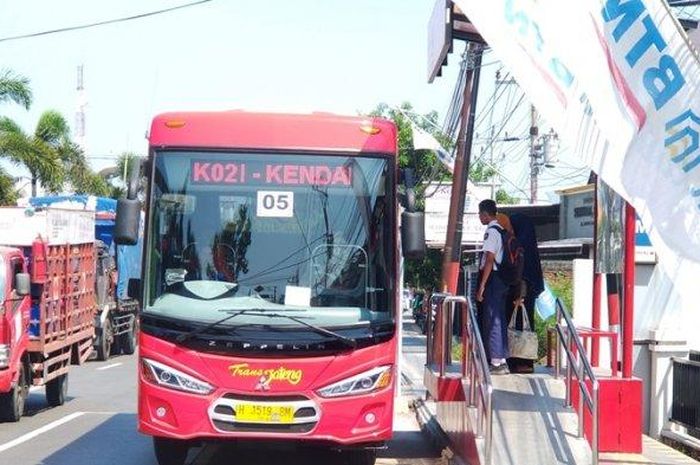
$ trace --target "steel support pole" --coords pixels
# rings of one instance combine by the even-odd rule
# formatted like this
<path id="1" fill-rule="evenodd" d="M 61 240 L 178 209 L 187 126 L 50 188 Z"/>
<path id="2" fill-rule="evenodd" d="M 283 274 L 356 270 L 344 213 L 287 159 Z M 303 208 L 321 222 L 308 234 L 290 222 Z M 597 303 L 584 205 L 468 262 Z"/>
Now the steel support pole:
<path id="1" fill-rule="evenodd" d="M 631 204 L 626 203 L 625 210 L 625 224 L 624 228 L 625 234 L 624 282 L 623 330 L 623 355 L 622 359 L 623 371 L 623 377 L 629 379 L 632 375 L 634 305 L 635 263 L 635 242 L 636 216 L 634 208 Z"/>
<path id="2" fill-rule="evenodd" d="M 470 164 L 475 110 L 479 84 L 479 80 L 483 46 L 479 44 L 469 43 L 467 53 L 473 55 L 467 66 L 467 76 L 463 96 L 460 128 L 458 136 L 451 195 L 446 238 L 442 267 L 442 291 L 456 296 L 460 265 L 464 207 L 468 175 Z"/>
<path id="3" fill-rule="evenodd" d="M 592 328 L 597 331 L 601 326 L 601 304 L 602 276 L 596 271 L 597 261 L 598 211 L 598 183 L 596 178 L 594 185 L 594 190 L 593 209 L 594 213 L 593 258 L 593 281 L 592 324 Z M 591 364 L 595 367 L 599 366 L 599 356 L 600 342 L 598 338 L 593 338 L 591 350 Z"/>

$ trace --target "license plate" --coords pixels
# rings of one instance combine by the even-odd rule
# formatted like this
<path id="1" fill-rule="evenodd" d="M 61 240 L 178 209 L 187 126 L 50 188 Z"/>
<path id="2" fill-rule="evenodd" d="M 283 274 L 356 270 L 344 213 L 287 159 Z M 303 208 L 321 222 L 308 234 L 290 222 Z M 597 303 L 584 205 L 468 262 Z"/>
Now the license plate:
<path id="1" fill-rule="evenodd" d="M 289 424 L 293 422 L 294 416 L 294 407 L 282 405 L 241 404 L 236 407 L 236 419 L 238 422 L 259 423 L 266 423 Z"/>

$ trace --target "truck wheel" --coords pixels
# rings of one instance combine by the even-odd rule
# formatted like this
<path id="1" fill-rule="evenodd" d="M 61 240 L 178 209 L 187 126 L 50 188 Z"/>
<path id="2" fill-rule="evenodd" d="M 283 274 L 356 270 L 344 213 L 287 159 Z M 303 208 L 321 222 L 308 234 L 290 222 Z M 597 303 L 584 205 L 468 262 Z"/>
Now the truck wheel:
<path id="1" fill-rule="evenodd" d="M 109 359 L 113 340 L 113 337 L 110 319 L 106 319 L 102 329 L 96 349 L 97 349 L 97 359 L 100 361 L 105 361 Z"/>
<path id="2" fill-rule="evenodd" d="M 63 374 L 46 383 L 46 398 L 49 405 L 53 407 L 59 406 L 64 404 L 67 396 L 68 382 L 68 374 Z"/>
<path id="3" fill-rule="evenodd" d="M 349 450 L 343 452 L 343 465 L 375 465 L 376 459 L 376 451 L 372 449 L 358 449 L 356 450 Z"/>
<path id="4" fill-rule="evenodd" d="M 130 330 L 124 333 L 119 336 L 119 344 L 124 354 L 129 355 L 134 354 L 136 347 L 136 322 L 134 321 L 132 325 Z"/>
<path id="5" fill-rule="evenodd" d="M 154 437 L 153 440 L 155 454 L 159 465 L 184 465 L 188 454 L 190 445 L 187 441 L 166 438 L 158 437 Z"/>
<path id="6" fill-rule="evenodd" d="M 25 402 L 29 388 L 26 379 L 26 373 L 23 365 L 20 369 L 18 381 L 14 388 L 9 393 L 0 394 L 0 421 L 15 422 L 19 421 L 24 412 Z"/>

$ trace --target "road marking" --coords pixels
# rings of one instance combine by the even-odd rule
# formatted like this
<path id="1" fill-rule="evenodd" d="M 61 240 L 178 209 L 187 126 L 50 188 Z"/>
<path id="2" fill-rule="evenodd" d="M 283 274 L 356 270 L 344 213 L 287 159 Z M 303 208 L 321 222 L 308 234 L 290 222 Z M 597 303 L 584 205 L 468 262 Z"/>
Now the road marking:
<path id="1" fill-rule="evenodd" d="M 124 363 L 119 362 L 117 363 L 116 363 L 101 367 L 97 368 L 98 371 L 105 370 L 122 365 Z"/>
<path id="2" fill-rule="evenodd" d="M 32 439 L 48 431 L 64 424 L 84 415 L 86 412 L 75 412 L 65 417 L 55 421 L 33 431 L 4 444 L 0 445 L 0 452 L 3 452 L 9 449 Z"/>

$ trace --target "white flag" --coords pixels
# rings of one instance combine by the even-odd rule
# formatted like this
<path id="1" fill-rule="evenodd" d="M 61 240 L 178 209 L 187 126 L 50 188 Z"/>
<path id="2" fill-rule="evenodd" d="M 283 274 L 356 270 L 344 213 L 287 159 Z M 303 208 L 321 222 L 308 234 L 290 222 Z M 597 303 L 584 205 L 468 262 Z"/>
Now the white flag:
<path id="1" fill-rule="evenodd" d="M 423 130 L 413 123 L 411 123 L 412 127 L 414 150 L 427 150 L 434 151 L 440 161 L 449 171 L 452 175 L 454 172 L 455 157 L 443 147 L 435 137 Z"/>
<path id="2" fill-rule="evenodd" d="M 658 256 L 665 277 L 651 281 L 665 283 L 665 289 L 656 288 L 642 304 L 655 303 L 647 308 L 650 313 L 672 301 L 672 293 L 686 300 L 685 308 L 700 317 L 694 297 L 700 272 L 700 114 L 700 62 L 686 35 L 663 0 L 455 0 L 514 76 L 529 98 L 570 147 L 599 174 L 602 179 L 634 206 L 648 232 Z"/>

